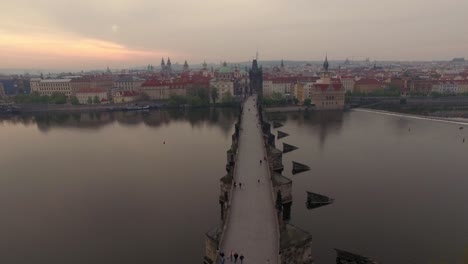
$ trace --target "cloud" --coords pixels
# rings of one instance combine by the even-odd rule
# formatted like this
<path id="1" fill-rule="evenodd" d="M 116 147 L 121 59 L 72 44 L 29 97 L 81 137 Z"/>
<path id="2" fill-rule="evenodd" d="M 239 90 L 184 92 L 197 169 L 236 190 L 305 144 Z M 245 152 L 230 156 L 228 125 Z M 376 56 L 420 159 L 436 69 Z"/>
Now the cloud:
<path id="1" fill-rule="evenodd" d="M 109 62 L 117 64 L 121 63 L 147 63 L 151 61 L 157 61 L 164 56 L 175 55 L 167 51 L 163 51 L 132 49 L 116 43 L 73 35 L 45 34 L 38 33 L 34 34 L 23 34 L 3 32 L 0 31 L 0 53 L 5 55 L 7 59 L 3 59 L 2 67 L 27 67 L 32 59 L 38 61 L 44 60 L 45 65 L 55 61 L 54 66 L 67 66 L 73 63 L 88 63 L 92 64 L 101 61 L 102 66 Z M 28 60 L 23 60 L 26 58 L 31 58 Z"/>

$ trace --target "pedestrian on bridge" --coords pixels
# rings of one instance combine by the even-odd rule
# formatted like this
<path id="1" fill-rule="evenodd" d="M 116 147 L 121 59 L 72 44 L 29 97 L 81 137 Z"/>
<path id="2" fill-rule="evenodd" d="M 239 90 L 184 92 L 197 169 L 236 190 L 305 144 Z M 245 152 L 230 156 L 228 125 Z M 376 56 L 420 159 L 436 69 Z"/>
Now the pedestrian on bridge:
<path id="1" fill-rule="evenodd" d="M 221 251 L 220 254 L 221 260 L 221 264 L 224 264 L 225 262 L 225 256 L 224 252 Z"/>
<path id="2" fill-rule="evenodd" d="M 240 263 L 242 264 L 243 262 L 244 257 L 241 253 L 240 258 Z"/>
<path id="3" fill-rule="evenodd" d="M 239 187 L 241 190 L 242 187 L 242 183 L 240 181 L 239 183 Z"/>
<path id="4" fill-rule="evenodd" d="M 262 163 L 262 160 L 260 158 L 259 162 L 261 166 Z"/>
<path id="5" fill-rule="evenodd" d="M 234 189 L 236 187 L 236 183 L 235 180 L 233 186 L 234 184 Z"/>
<path id="6" fill-rule="evenodd" d="M 235 253 L 234 256 L 234 260 L 235 258 L 234 262 L 236 263 L 239 255 L 237 254 L 239 253 Z"/>

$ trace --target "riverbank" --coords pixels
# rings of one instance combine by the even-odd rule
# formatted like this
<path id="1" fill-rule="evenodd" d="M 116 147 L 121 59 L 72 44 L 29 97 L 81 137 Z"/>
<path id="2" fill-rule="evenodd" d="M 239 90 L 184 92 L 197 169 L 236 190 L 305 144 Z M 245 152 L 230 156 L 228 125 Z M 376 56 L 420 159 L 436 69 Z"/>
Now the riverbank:
<path id="1" fill-rule="evenodd" d="M 306 106 L 284 106 L 282 107 L 272 107 L 264 108 L 264 111 L 268 113 L 272 113 L 287 112 L 298 112 L 311 110 L 312 109 Z"/>
<path id="2" fill-rule="evenodd" d="M 57 104 L 22 104 L 24 105 L 14 104 L 8 105 L 4 107 L 0 107 L 0 116 L 6 116 L 24 114 L 44 113 L 53 112 L 51 113 L 69 112 L 73 113 L 100 112 L 127 111 L 134 110 L 159 109 L 168 109 L 191 108 L 205 108 L 216 107 L 223 108 L 227 107 L 230 108 L 239 106 L 236 104 L 231 105 L 221 104 L 202 106 L 196 106 L 196 107 L 187 105 L 175 106 L 170 106 L 165 103 L 167 102 L 160 102 L 148 101 L 146 102 L 135 102 L 124 104 L 110 104 L 88 105 Z"/>

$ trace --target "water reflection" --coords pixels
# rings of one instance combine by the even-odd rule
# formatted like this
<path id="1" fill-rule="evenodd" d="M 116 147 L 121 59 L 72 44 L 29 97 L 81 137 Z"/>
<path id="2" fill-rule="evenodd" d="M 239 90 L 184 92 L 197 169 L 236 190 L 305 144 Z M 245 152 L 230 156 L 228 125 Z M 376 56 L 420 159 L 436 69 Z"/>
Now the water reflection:
<path id="1" fill-rule="evenodd" d="M 467 263 L 463 256 L 463 251 L 468 243 L 468 211 L 465 204 L 468 199 L 466 169 L 466 158 L 468 154 L 468 144 L 462 142 L 463 137 L 468 137 L 467 129 L 460 129 L 460 125 L 427 120 L 409 119 L 398 116 L 390 116 L 364 112 L 352 111 L 343 113 L 324 112 L 320 113 L 271 114 L 272 119 L 287 120 L 281 130 L 291 135 L 277 142 L 285 142 L 300 147 L 296 151 L 283 155 L 284 173 L 293 180 L 293 205 L 291 218 L 292 224 L 299 226 L 311 233 L 314 238 L 314 253 L 317 263 L 334 263 L 335 255 L 333 248 L 345 249 L 374 259 L 381 263 Z M 310 211 L 303 206 L 307 191 L 325 194 L 336 199 L 333 205 Z M 299 175 L 290 175 L 291 161 L 300 161 L 310 166 L 312 170 Z"/>
<path id="2" fill-rule="evenodd" d="M 347 115 L 348 113 L 340 111 L 330 111 L 312 112 L 309 111 L 301 113 L 268 113 L 268 119 L 272 121 L 279 121 L 285 123 L 289 120 L 294 121 L 294 125 L 300 127 L 301 130 L 310 132 L 312 134 L 317 134 L 319 138 L 320 145 L 320 149 L 323 149 L 327 139 L 331 135 L 340 133 L 343 125 L 344 115 Z M 284 129 L 286 133 L 289 132 Z"/>
<path id="3" fill-rule="evenodd" d="M 167 125 L 172 122 L 183 122 L 188 121 L 192 127 L 200 127 L 206 125 L 213 126 L 221 129 L 227 135 L 232 128 L 237 115 L 237 110 L 230 108 L 199 108 L 197 109 L 178 110 L 180 109 L 143 111 L 115 112 L 99 112 L 77 113 L 40 113 L 32 115 L 24 115 L 11 117 L 0 119 L 0 123 L 11 124 L 36 125 L 40 131 L 46 133 L 54 129 L 63 128 L 98 129 L 117 123 L 126 126 L 137 126 L 143 124 L 149 127 L 158 127 L 162 125 Z"/>
<path id="4" fill-rule="evenodd" d="M 202 261 L 204 250 L 204 232 L 217 225 L 218 209 L 219 178 L 225 175 L 226 151 L 230 146 L 238 109 L 189 109 L 165 111 L 97 113 L 63 113 L 20 116 L 4 119 L 0 121 L 0 247 L 0 263 L 96 264 L 109 263 L 197 263 Z M 174 254 L 179 251 L 184 254 Z"/>

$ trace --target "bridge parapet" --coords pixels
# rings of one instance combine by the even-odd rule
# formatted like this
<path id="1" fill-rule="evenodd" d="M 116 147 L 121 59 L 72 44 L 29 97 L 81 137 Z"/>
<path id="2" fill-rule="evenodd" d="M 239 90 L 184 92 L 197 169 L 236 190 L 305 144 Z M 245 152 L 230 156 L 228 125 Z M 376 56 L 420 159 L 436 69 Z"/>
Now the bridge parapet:
<path id="1" fill-rule="evenodd" d="M 228 223 L 228 218 L 230 210 L 230 202 L 232 195 L 232 188 L 238 151 L 242 111 L 242 107 L 239 107 L 240 112 L 238 119 L 235 125 L 235 130 L 232 136 L 232 141 L 230 149 L 227 150 L 226 155 L 226 168 L 227 174 L 220 178 L 220 191 L 219 198 L 221 222 L 219 226 L 205 233 L 205 254 L 203 262 L 206 264 L 218 263 L 219 254 L 218 253 L 223 236 Z"/>

